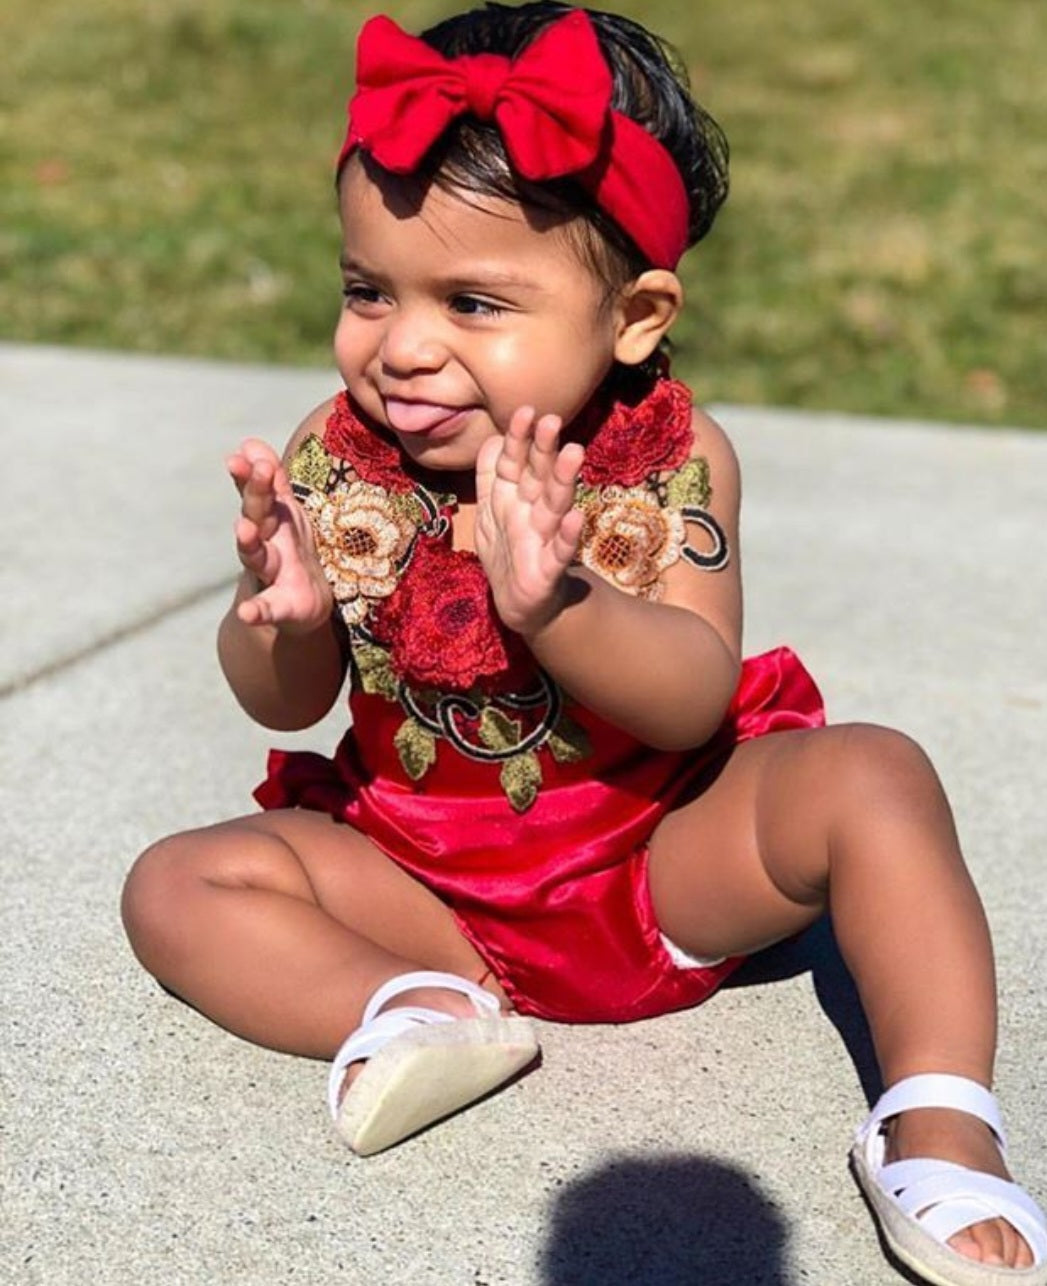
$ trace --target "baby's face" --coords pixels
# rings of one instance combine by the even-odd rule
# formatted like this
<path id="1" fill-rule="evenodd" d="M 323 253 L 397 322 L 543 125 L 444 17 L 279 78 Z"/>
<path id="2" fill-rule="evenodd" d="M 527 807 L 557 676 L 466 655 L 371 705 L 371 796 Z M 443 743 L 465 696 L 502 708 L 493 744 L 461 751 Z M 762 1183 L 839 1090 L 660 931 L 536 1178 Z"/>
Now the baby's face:
<path id="1" fill-rule="evenodd" d="M 601 383 L 612 362 L 621 321 L 616 308 L 605 301 L 605 287 L 582 262 L 561 229 L 541 225 L 518 205 L 485 197 L 467 200 L 431 185 L 419 203 L 398 180 L 371 178 L 358 158 L 352 158 L 340 184 L 345 299 L 333 345 L 344 384 L 361 408 L 395 435 L 409 456 L 427 469 L 471 470 L 483 440 L 506 429 L 512 413 L 522 405 L 572 420 Z"/>

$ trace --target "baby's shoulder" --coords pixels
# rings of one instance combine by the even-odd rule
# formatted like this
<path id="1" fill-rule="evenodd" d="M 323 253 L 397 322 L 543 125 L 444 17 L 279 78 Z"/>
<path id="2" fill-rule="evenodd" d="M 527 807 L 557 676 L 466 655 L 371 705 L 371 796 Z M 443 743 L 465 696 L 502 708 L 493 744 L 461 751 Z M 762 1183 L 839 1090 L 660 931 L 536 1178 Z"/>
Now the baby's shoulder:
<path id="1" fill-rule="evenodd" d="M 283 459 L 286 464 L 291 460 L 305 441 L 312 436 L 323 438 L 328 420 L 335 406 L 337 396 L 332 396 L 310 411 L 295 430 L 288 441 L 283 453 Z"/>
<path id="2" fill-rule="evenodd" d="M 720 423 L 716 420 L 702 407 L 696 404 L 692 407 L 692 419 L 693 449 L 696 454 L 709 454 L 710 452 L 728 457 L 736 462 L 736 457 L 732 443 L 726 431 Z"/>
<path id="3" fill-rule="evenodd" d="M 692 436 L 691 457 L 705 460 L 712 478 L 721 491 L 736 492 L 740 484 L 740 470 L 737 455 L 731 441 L 723 427 L 700 406 L 694 405 L 692 412 Z"/>

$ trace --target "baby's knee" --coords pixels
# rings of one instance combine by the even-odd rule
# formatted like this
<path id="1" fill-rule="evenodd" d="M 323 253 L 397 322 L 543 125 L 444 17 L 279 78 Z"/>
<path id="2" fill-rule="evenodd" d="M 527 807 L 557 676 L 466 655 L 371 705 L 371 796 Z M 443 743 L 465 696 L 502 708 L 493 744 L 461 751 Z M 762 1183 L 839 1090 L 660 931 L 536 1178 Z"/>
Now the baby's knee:
<path id="1" fill-rule="evenodd" d="M 887 807 L 892 803 L 940 802 L 943 796 L 937 773 L 923 748 L 907 734 L 891 728 L 872 724 L 857 723 L 836 727 L 837 741 L 833 757 L 833 775 L 845 797 L 861 805 L 864 810 Z"/>
<path id="2" fill-rule="evenodd" d="M 911 736 L 896 729 L 872 723 L 856 722 L 839 726 L 845 755 L 860 769 L 875 772 L 886 771 L 910 774 L 933 770 L 925 751 Z"/>
<path id="3" fill-rule="evenodd" d="M 121 901 L 121 913 L 125 931 L 136 954 L 146 968 L 155 973 L 154 961 L 176 930 L 191 881 L 197 877 L 192 870 L 192 843 L 189 835 L 174 835 L 152 845 L 139 856 L 125 880 Z"/>

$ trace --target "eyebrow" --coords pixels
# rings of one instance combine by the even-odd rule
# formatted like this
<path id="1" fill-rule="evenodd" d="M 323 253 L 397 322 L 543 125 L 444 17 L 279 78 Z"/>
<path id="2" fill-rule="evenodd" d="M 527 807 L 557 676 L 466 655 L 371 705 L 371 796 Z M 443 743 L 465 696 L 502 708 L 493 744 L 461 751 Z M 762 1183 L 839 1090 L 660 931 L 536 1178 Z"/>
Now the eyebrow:
<path id="1" fill-rule="evenodd" d="M 472 271 L 449 276 L 438 283 L 443 289 L 451 293 L 496 288 L 509 288 L 533 293 L 541 288 L 532 281 L 508 269 L 487 268 L 480 264 Z M 367 278 L 383 280 L 387 274 L 372 269 L 353 256 L 344 252 L 339 255 L 340 268 L 345 273 L 356 272 Z"/>
<path id="2" fill-rule="evenodd" d="M 342 272 L 349 272 L 353 271 L 358 272 L 362 275 L 373 275 L 367 268 L 354 258 L 343 251 L 339 256 L 339 266 Z"/>

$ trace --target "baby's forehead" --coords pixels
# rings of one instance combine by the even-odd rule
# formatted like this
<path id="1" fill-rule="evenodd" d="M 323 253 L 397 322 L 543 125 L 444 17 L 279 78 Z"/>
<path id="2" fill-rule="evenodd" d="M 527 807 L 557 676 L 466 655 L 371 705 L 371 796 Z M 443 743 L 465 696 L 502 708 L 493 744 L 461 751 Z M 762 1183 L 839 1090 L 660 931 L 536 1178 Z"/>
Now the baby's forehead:
<path id="1" fill-rule="evenodd" d="M 389 212 L 401 219 L 408 219 L 429 210 L 442 209 L 454 214 L 462 211 L 487 216 L 504 222 L 525 224 L 536 232 L 552 231 L 565 225 L 573 216 L 528 201 L 514 191 L 511 178 L 507 178 L 504 192 L 482 191 L 459 179 L 449 169 L 402 174 L 383 169 L 364 154 L 357 153 L 348 160 L 339 179 L 339 191 L 343 202 L 368 204 L 377 201 Z"/>
<path id="2" fill-rule="evenodd" d="M 576 226 L 582 220 L 513 198 L 470 191 L 439 174 L 429 177 L 394 174 L 351 157 L 339 181 L 342 224 L 348 241 L 401 246 L 403 254 L 413 254 L 433 240 L 450 254 L 548 266 L 557 263 L 561 271 L 572 269 L 592 275 L 590 266 L 579 250 Z"/>

